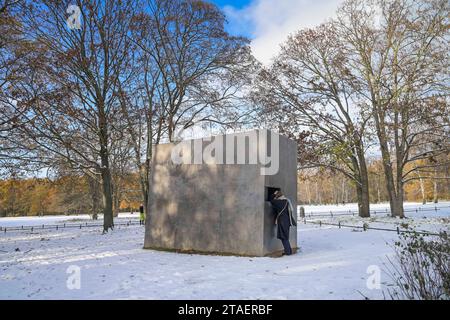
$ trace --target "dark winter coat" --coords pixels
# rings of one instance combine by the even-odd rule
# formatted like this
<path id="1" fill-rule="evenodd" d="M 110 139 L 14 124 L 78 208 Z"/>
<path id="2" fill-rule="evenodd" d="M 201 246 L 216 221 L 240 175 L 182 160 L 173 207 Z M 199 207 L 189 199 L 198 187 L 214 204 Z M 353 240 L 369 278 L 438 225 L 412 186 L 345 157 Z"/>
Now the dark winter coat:
<path id="1" fill-rule="evenodd" d="M 281 240 L 289 240 L 289 231 L 291 225 L 295 225 L 292 219 L 288 201 L 285 197 L 284 199 L 270 199 L 272 206 L 274 217 L 276 219 L 275 223 L 277 224 L 277 238 Z"/>

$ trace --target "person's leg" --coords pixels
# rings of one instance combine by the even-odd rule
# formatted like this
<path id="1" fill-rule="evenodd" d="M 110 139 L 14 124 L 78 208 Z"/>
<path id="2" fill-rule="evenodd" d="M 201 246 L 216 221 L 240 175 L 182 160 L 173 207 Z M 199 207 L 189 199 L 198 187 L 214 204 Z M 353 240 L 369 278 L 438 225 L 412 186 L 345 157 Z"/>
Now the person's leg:
<path id="1" fill-rule="evenodd" d="M 287 255 L 291 255 L 292 253 L 292 248 L 291 248 L 289 240 L 283 239 L 285 240 L 281 240 L 284 248 L 284 253 Z"/>

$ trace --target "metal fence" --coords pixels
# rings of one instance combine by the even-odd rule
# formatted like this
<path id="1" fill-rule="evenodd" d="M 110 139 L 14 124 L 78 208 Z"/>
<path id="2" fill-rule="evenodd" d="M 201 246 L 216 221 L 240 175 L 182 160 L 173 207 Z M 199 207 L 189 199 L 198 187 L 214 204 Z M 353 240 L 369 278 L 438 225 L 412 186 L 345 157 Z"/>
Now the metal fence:
<path id="1" fill-rule="evenodd" d="M 321 227 L 322 225 L 331 226 L 335 226 L 339 228 L 345 228 L 362 229 L 363 231 L 372 230 L 395 232 L 398 234 L 407 233 L 412 233 L 424 235 L 429 236 L 440 236 L 438 235 L 440 234 L 422 230 L 407 230 L 401 229 L 397 225 L 396 229 L 383 228 L 375 227 L 369 227 L 371 226 L 367 223 L 363 223 L 362 225 L 347 225 L 340 222 L 336 223 L 331 223 L 319 221 L 309 221 L 305 218 L 302 222 L 305 224 L 311 224 L 318 225 Z M 446 230 L 441 232 L 446 233 Z"/>
<path id="2" fill-rule="evenodd" d="M 330 210 L 330 211 L 315 212 L 311 212 L 305 213 L 305 217 L 324 217 L 345 216 L 357 216 L 359 211 L 345 210 L 340 210 L 334 211 Z M 432 208 L 422 208 L 420 207 L 412 209 L 405 209 L 404 212 L 406 213 L 417 212 L 415 213 L 424 212 L 430 212 L 434 211 L 435 212 L 439 211 L 443 209 L 450 209 L 450 206 L 442 206 L 438 207 L 436 206 Z M 371 215 L 384 214 L 391 214 L 391 210 L 387 209 L 371 210 L 370 213 Z"/>
<path id="3" fill-rule="evenodd" d="M 30 232 L 41 230 L 56 230 L 73 228 L 76 229 L 88 228 L 92 227 L 93 228 L 97 227 L 102 228 L 104 224 L 100 223 L 91 223 L 85 222 L 87 223 L 68 223 L 48 225 L 45 224 L 32 226 L 26 226 L 4 227 L 0 227 L 0 232 L 6 233 L 8 231 L 32 231 Z M 141 223 L 138 221 L 127 220 L 129 221 L 116 223 L 115 222 L 114 227 L 121 226 L 125 226 L 138 225 Z"/>

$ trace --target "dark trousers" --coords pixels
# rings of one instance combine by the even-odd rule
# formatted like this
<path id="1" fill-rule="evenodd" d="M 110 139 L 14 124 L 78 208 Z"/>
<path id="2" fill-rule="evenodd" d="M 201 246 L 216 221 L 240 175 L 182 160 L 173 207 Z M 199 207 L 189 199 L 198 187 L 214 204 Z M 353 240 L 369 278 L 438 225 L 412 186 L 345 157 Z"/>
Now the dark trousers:
<path id="1" fill-rule="evenodd" d="M 281 240 L 284 248 L 284 253 L 287 255 L 291 255 L 292 253 L 292 248 L 291 248 L 289 240 Z"/>

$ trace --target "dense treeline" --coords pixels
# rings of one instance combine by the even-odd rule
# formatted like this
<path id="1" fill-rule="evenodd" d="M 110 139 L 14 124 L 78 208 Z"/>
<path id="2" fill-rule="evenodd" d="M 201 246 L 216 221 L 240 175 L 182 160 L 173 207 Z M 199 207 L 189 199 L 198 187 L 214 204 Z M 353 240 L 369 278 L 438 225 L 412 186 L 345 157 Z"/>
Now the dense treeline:
<path id="1" fill-rule="evenodd" d="M 358 201 L 360 217 L 370 216 L 370 202 L 388 201 L 394 216 L 404 217 L 403 200 L 429 200 L 431 187 L 434 198 L 448 198 L 450 131 L 448 47 L 449 3 L 445 0 L 345 0 L 334 18 L 314 28 L 300 30 L 289 37 L 269 67 L 262 65 L 252 56 L 248 39 L 227 33 L 225 14 L 215 5 L 202 0 L 56 1 L 0 0 L 0 170 L 1 180 L 0 213 L 5 214 L 23 214 L 87 212 L 104 212 L 104 232 L 114 227 L 113 217 L 125 203 L 142 203 L 148 208 L 153 145 L 181 140 L 184 131 L 195 126 L 206 126 L 216 132 L 263 127 L 275 130 L 296 140 L 299 146 L 298 163 L 301 184 L 299 197 L 302 202 Z"/>
<path id="2" fill-rule="evenodd" d="M 66 175 L 53 181 L 48 179 L 10 177 L 0 181 L 0 216 L 10 216 L 64 214 L 87 214 L 94 215 L 102 212 L 102 203 L 98 186 L 94 185 L 88 176 L 70 176 Z M 358 201 L 354 186 L 350 180 L 342 174 L 324 169 L 310 169 L 301 171 L 298 180 L 298 201 L 302 204 L 345 204 Z M 434 180 L 432 176 L 426 179 L 410 181 L 404 188 L 406 201 L 423 202 L 437 202 L 441 200 L 450 200 L 450 180 Z M 115 187 L 122 191 L 113 195 L 113 211 L 116 215 L 119 211 L 137 211 L 142 201 L 137 174 L 128 174 L 121 179 L 123 185 Z M 373 160 L 368 166 L 370 183 L 369 188 L 371 203 L 387 202 L 388 198 L 381 164 L 379 160 Z M 450 165 L 438 169 L 437 174 L 441 176 L 450 176 Z"/>
<path id="3" fill-rule="evenodd" d="M 323 169 L 315 169 L 303 170 L 298 177 L 298 202 L 304 204 L 344 204 L 357 202 L 357 196 L 353 183 L 344 175 L 339 172 Z M 450 177 L 450 165 L 439 167 L 438 169 L 426 178 L 409 181 L 404 187 L 404 197 L 405 201 L 419 202 L 424 203 L 436 203 L 442 200 L 450 200 L 450 179 L 432 179 L 435 174 L 439 177 Z M 379 160 L 374 160 L 369 162 L 368 166 L 369 182 L 369 193 L 370 203 L 374 203 L 389 202 L 389 197 L 386 188 L 381 161 Z"/>
<path id="4" fill-rule="evenodd" d="M 70 176 L 67 175 L 52 181 L 46 178 L 36 178 L 12 177 L 0 181 L 0 216 L 36 216 L 58 214 L 64 214 L 68 215 L 77 214 L 88 214 L 93 217 L 101 213 L 103 209 L 102 206 L 101 193 L 97 184 L 92 184 L 91 178 L 87 176 L 80 176 L 76 175 Z M 113 195 L 113 211 L 115 216 L 122 211 L 130 212 L 131 211 L 137 212 L 142 201 L 136 174 L 128 175 L 122 179 L 123 183 L 120 187 L 121 192 Z"/>

